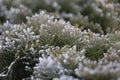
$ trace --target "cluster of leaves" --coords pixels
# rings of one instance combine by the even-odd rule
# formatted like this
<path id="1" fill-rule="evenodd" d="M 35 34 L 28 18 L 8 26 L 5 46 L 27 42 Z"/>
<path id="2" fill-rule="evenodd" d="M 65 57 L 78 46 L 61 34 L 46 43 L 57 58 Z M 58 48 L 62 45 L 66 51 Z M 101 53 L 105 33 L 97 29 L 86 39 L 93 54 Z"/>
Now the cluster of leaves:
<path id="1" fill-rule="evenodd" d="M 103 34 L 105 34 L 109 32 L 113 32 L 116 30 L 120 30 L 119 25 L 120 27 L 120 11 L 119 6 L 120 8 L 120 4 L 119 0 L 83 0 L 34 0 L 36 1 L 29 0 L 23 1 L 25 0 L 0 0 L 0 18 L 1 18 L 0 22 L 3 23 L 7 20 L 11 22 L 12 23 L 21 23 L 26 22 L 26 16 L 30 16 L 34 13 L 39 12 L 40 9 L 45 10 L 46 10 L 52 14 L 50 15 L 54 15 L 57 18 L 62 18 L 66 20 L 66 21 L 70 21 L 73 25 L 82 29 L 83 30 L 88 28 L 95 32 Z"/>
<path id="2" fill-rule="evenodd" d="M 119 29 L 120 25 L 120 13 L 119 6 L 120 8 L 119 0 L 114 0 L 116 1 L 110 0 L 34 0 L 36 1 L 28 0 L 0 0 L 0 40 L 0 80 L 58 80 L 119 80 L 120 78 L 120 33 Z M 48 11 L 41 11 L 39 12 L 40 9 L 44 9 Z"/>

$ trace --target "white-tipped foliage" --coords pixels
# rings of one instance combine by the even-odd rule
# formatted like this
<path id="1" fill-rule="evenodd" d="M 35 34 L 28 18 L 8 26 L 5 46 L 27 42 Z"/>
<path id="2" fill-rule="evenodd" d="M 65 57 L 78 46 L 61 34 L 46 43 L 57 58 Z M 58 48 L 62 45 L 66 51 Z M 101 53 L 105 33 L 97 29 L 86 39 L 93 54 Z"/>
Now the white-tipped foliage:
<path id="1" fill-rule="evenodd" d="M 18 64 L 24 64 L 25 71 L 28 69 L 32 72 L 29 76 L 21 77 L 24 78 L 34 80 L 69 80 L 78 80 L 82 79 L 91 80 L 115 80 L 120 78 L 120 39 L 119 34 L 120 36 L 120 31 L 117 31 L 114 33 L 103 35 L 96 33 L 95 33 L 90 30 L 86 30 L 82 31 L 78 28 L 76 28 L 69 23 L 71 22 L 67 22 L 63 20 L 62 19 L 58 20 L 48 14 L 44 11 L 39 12 L 41 13 L 36 14 L 31 17 L 27 17 L 26 22 L 27 23 L 19 24 L 12 24 L 8 22 L 7 22 L 0 26 L 2 34 L 0 36 L 0 72 L 4 71 L 4 66 L 8 69 L 5 73 L 7 77 L 10 77 L 10 80 L 12 80 L 11 75 L 17 75 L 13 73 L 15 69 L 13 68 L 18 68 L 15 64 L 17 64 L 17 60 L 23 62 Z M 2 56 L 7 56 L 12 56 L 12 60 L 7 64 L 3 66 L 1 61 L 7 62 L 8 60 Z M 21 69 L 21 67 L 15 72 L 19 73 L 19 69 Z M 24 7 L 25 11 L 29 9 Z M 101 13 L 101 10 L 96 10 Z M 28 73 L 29 73 L 29 71 L 25 72 Z M 95 6 L 95 3 L 94 5 L 91 6 Z M 10 13 L 12 16 L 11 12 Z"/>

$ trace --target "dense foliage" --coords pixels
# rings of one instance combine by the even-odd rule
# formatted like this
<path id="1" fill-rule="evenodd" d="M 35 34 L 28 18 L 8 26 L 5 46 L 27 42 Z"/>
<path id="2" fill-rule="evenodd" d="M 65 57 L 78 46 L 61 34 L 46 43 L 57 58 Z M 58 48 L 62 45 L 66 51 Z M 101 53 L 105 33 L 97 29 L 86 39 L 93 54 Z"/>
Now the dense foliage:
<path id="1" fill-rule="evenodd" d="M 119 80 L 120 78 L 120 0 L 33 0 L 0 0 L 0 80 Z"/>

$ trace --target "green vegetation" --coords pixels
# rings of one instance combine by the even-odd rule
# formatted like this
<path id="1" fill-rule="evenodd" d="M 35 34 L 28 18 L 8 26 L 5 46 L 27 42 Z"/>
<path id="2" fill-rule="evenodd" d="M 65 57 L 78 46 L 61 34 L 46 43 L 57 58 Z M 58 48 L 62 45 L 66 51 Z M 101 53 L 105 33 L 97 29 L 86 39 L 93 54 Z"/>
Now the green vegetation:
<path id="1" fill-rule="evenodd" d="M 29 0 L 0 0 L 0 80 L 119 80 L 120 78 L 120 8 L 120 4 L 119 0 L 33 0 L 35 1 Z"/>

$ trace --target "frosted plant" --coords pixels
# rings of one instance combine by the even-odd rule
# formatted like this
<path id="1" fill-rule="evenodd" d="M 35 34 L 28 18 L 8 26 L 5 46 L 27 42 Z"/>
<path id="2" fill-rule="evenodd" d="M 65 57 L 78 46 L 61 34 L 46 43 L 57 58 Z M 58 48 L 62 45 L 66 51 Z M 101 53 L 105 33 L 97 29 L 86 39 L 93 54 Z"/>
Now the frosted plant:
<path id="1" fill-rule="evenodd" d="M 88 16 L 83 16 L 83 15 L 79 13 L 76 15 L 74 15 L 70 17 L 68 15 L 68 18 L 70 18 L 70 22 L 74 25 L 76 26 L 74 27 L 78 27 L 82 30 L 86 29 L 90 29 L 94 32 L 103 34 L 104 32 L 102 29 L 101 25 L 97 23 L 93 23 L 95 22 L 89 20 Z M 68 14 L 65 15 L 64 13 L 63 16 L 67 18 L 67 16 Z"/>
<path id="2" fill-rule="evenodd" d="M 71 45 L 78 44 L 80 47 L 81 43 L 83 45 L 87 45 L 87 43 L 89 43 L 87 39 L 88 37 L 86 33 L 87 32 L 80 32 L 82 31 L 77 28 L 74 28 L 74 26 L 70 26 L 72 25 L 68 22 L 67 23 L 63 20 L 54 20 L 54 18 L 53 17 L 46 14 L 44 13 L 46 12 L 41 12 L 38 16 L 38 14 L 33 15 L 32 18 L 29 18 L 28 16 L 27 21 L 28 19 L 27 24 L 30 25 L 34 26 L 33 29 L 34 27 L 34 31 L 35 29 L 38 34 L 39 32 L 40 38 L 41 36 L 40 41 L 44 44 L 48 44 L 58 46 Z"/>
<path id="3" fill-rule="evenodd" d="M 27 1 L 19 0 L 1 0 L 0 5 L 4 6 L 5 10 L 1 9 L 1 11 L 6 12 L 5 17 L 5 24 L 3 19 L 1 22 L 0 27 L 1 34 L 0 35 L 0 73 L 0 79 L 4 78 L 6 80 L 15 80 L 19 79 L 30 80 L 48 80 L 52 79 L 55 80 L 68 79 L 75 80 L 79 80 L 83 79 L 88 80 L 115 80 L 120 78 L 120 39 L 120 32 L 118 26 L 119 18 L 119 14 L 118 16 L 119 11 L 115 5 L 117 3 L 109 3 L 107 0 L 102 2 L 101 0 L 96 1 L 90 0 L 89 1 L 85 0 L 70 0 L 70 4 L 66 4 L 69 0 L 42 0 L 35 0 L 35 3 L 31 0 Z M 79 28 L 72 26 L 70 22 L 66 22 L 64 19 L 68 20 L 66 18 L 73 20 L 75 26 L 84 26 Z M 47 10 L 53 12 L 51 17 L 51 13 L 47 13 L 47 11 L 41 11 L 38 13 L 39 9 L 44 9 L 49 6 Z M 117 31 L 114 33 L 107 33 L 106 35 L 102 34 L 113 30 Z M 59 20 L 55 18 L 54 14 L 57 14 L 59 16 Z M 25 17 L 27 16 L 32 14 L 32 13 L 36 13 L 30 17 Z M 98 28 L 92 28 L 88 26 L 93 26 Z M 42 6 L 41 3 L 48 4 Z M 24 17 L 18 17 L 22 15 Z M 29 13 L 24 13 L 27 11 Z M 13 15 L 14 11 L 16 13 Z M 82 23 L 79 23 L 79 19 L 80 21 Z M 90 10 L 87 8 L 90 7 Z M 29 5 L 33 3 L 33 5 Z M 21 24 L 14 24 L 19 23 Z M 93 33 L 98 32 L 100 33 Z M 67 18 L 66 17 L 67 14 Z"/>
<path id="4" fill-rule="evenodd" d="M 53 78 L 56 77 L 62 73 L 59 71 L 62 71 L 62 68 L 59 67 L 61 67 L 59 63 L 55 60 L 54 60 L 50 57 L 46 58 L 48 59 L 40 58 L 40 62 L 39 60 L 40 63 L 35 66 L 37 67 L 34 67 L 34 70 L 35 80 L 40 79 L 48 80 Z"/>
<path id="5" fill-rule="evenodd" d="M 115 62 L 111 63 L 113 62 L 111 62 L 107 64 L 102 63 L 104 64 L 94 63 L 95 64 L 88 62 L 90 63 L 84 64 L 87 62 L 84 63 L 79 65 L 79 68 L 75 70 L 76 74 L 79 76 L 85 78 L 83 79 L 97 80 L 95 79 L 99 80 L 103 79 L 104 80 L 114 80 L 112 79 L 116 80 L 120 75 L 119 76 L 120 72 L 120 64 Z"/>
<path id="6" fill-rule="evenodd" d="M 115 49 L 115 47 L 113 50 L 112 46 L 108 51 L 108 52 L 104 54 L 104 58 L 99 61 L 103 62 L 102 61 L 106 63 L 112 62 L 117 61 L 115 62 L 120 62 L 119 57 L 120 59 L 120 51 Z"/>
<path id="7" fill-rule="evenodd" d="M 105 36 L 93 33 L 89 32 L 88 31 L 89 34 L 87 35 L 90 35 L 89 41 L 90 39 L 90 44 L 89 44 L 87 48 L 86 46 L 86 54 L 85 52 L 86 57 L 90 58 L 92 60 L 98 60 L 102 58 L 103 57 L 103 53 L 107 52 L 107 50 L 109 47 L 108 40 L 110 39 Z"/>
<path id="8" fill-rule="evenodd" d="M 30 16 L 32 14 L 31 10 L 26 7 L 22 5 L 21 5 L 17 8 L 12 8 L 8 11 L 4 12 L 6 13 L 6 19 L 10 21 L 12 23 L 19 23 L 27 21 L 26 20 L 26 16 Z"/>
<path id="9" fill-rule="evenodd" d="M 108 43 L 107 41 L 107 43 L 110 47 L 109 46 L 106 52 L 105 52 L 102 59 L 98 59 L 100 60 L 98 62 L 94 61 L 96 62 L 92 61 L 82 61 L 85 63 L 80 63 L 79 66 L 79 68 L 75 70 L 77 75 L 81 77 L 81 76 L 87 79 L 90 79 L 95 80 L 93 79 L 97 80 L 95 79 L 99 80 L 103 79 L 107 80 L 111 80 L 119 78 L 120 74 L 119 76 L 120 72 L 119 74 L 120 70 L 120 66 L 119 61 L 120 63 L 119 57 L 120 59 L 120 54 L 119 49 L 120 51 L 119 45 L 120 47 L 119 40 L 120 38 L 117 38 L 120 36 L 117 36 L 119 32 L 115 32 L 117 33 L 111 35 L 111 36 L 108 37 L 109 36 L 106 36 L 109 42 L 110 41 L 112 42 Z M 116 37 L 116 39 L 114 42 L 113 37 Z M 103 39 L 102 41 L 104 41 Z M 111 39 L 113 40 L 110 40 Z"/>
<path id="10" fill-rule="evenodd" d="M 90 1 L 86 0 L 35 0 L 34 2 L 31 0 L 25 0 L 27 1 L 21 0 L 1 0 L 2 7 L 4 6 L 4 8 L 2 8 L 1 12 L 3 14 L 2 18 L 3 18 L 1 22 L 3 23 L 6 19 L 5 14 L 6 11 L 9 12 L 12 5 L 15 8 L 19 8 L 20 5 L 22 5 L 28 8 L 33 13 L 39 12 L 39 10 L 44 9 L 42 10 L 47 10 L 47 11 L 52 13 L 52 14 L 56 15 L 57 18 L 63 18 L 68 21 L 71 21 L 72 24 L 76 26 L 84 29 L 88 29 L 88 28 L 95 32 L 101 33 L 103 34 L 109 32 L 114 32 L 115 30 L 119 30 L 120 22 L 120 15 L 119 17 L 120 12 L 119 8 L 120 6 L 119 1 L 107 0 L 88 0 Z M 24 20 L 27 15 L 25 15 L 23 19 Z M 88 18 L 87 23 L 86 21 L 86 17 Z M 72 14 L 72 16 L 67 16 L 70 14 Z M 21 23 L 23 22 L 21 21 L 20 21 Z M 82 16 L 83 18 L 80 17 Z M 81 15 L 78 15 L 79 14 Z"/>
<path id="11" fill-rule="evenodd" d="M 74 28 L 74 27 L 69 24 L 71 23 L 66 23 L 65 21 L 59 20 L 60 21 L 54 20 L 56 21 L 48 19 L 45 17 L 49 17 L 49 15 L 47 16 L 43 16 L 42 17 L 43 13 L 42 11 L 39 15 L 38 13 L 38 17 L 41 21 L 42 23 L 42 19 L 46 19 L 46 22 L 43 22 L 43 24 L 36 21 L 38 25 L 31 25 L 31 27 L 29 27 L 30 25 L 30 23 L 19 25 L 10 25 L 9 23 L 2 26 L 8 26 L 8 30 L 6 27 L 5 31 L 6 30 L 1 37 L 2 37 L 2 41 L 3 47 L 2 51 L 5 53 L 11 53 L 12 57 L 15 57 L 15 59 L 16 61 L 23 60 L 24 63 L 24 59 L 27 60 L 35 58 L 36 57 L 32 57 L 37 54 L 39 49 L 41 48 L 39 47 L 46 44 L 50 45 L 57 46 L 57 45 L 61 47 L 65 45 L 75 46 L 74 45 L 74 44 L 79 43 L 78 45 L 81 46 L 82 43 L 84 45 L 87 41 L 89 43 L 87 39 L 88 39 L 86 32 L 81 32 L 78 28 Z M 9 76 L 11 76 L 12 72 L 13 69 L 15 68 L 10 68 L 11 70 L 8 75 Z M 35 32 L 37 27 L 39 34 Z M 31 56 L 29 59 L 28 55 L 32 55 Z M 53 29 L 57 30 L 58 31 L 53 31 Z M 54 40 L 54 34 L 56 38 Z M 65 42 L 68 40 L 70 40 L 69 42 Z M 47 41 L 44 40 L 48 40 L 48 44 Z M 29 17 L 28 21 L 30 19 Z M 78 34 L 82 33 L 81 34 L 81 35 Z M 58 41 L 61 40 L 61 42 Z M 28 62 L 27 66 L 29 64 Z M 43 14 L 46 15 L 48 14 Z M 50 36 L 52 35 L 53 37 Z M 62 43 L 64 44 L 59 44 Z M 12 66 L 14 67 L 14 65 Z M 41 26 L 38 26 L 39 25 Z M 46 31 L 48 32 L 45 32 Z M 61 34 L 62 33 L 64 34 Z"/>
<path id="12" fill-rule="evenodd" d="M 109 48 L 107 49 L 106 53 L 102 52 L 101 52 L 103 55 L 101 60 L 101 58 L 96 61 L 97 60 L 91 61 L 90 59 L 92 58 L 88 59 L 91 56 L 85 56 L 87 49 L 84 49 L 80 51 L 77 51 L 76 46 L 74 46 L 71 48 L 70 48 L 66 46 L 64 46 L 64 47 L 56 49 L 52 48 L 45 50 L 48 55 L 51 55 L 42 59 L 49 59 L 50 56 L 52 56 L 53 60 L 52 62 L 57 61 L 61 64 L 62 68 L 61 70 L 65 71 L 64 72 L 64 74 L 72 76 L 76 76 L 77 79 L 82 79 L 80 78 L 93 80 L 95 79 L 99 80 L 103 79 L 108 80 L 117 79 L 120 75 L 119 75 L 120 70 L 119 57 L 119 52 L 115 52 L 113 48 L 112 50 L 114 51 L 110 51 Z M 108 40 L 110 39 L 104 36 L 99 37 L 99 35 L 94 34 L 93 42 L 94 40 L 94 42 L 100 39 L 106 38 L 106 40 Z M 36 66 L 42 68 L 40 67 L 46 68 L 40 65 L 36 65 Z M 105 40 L 101 40 L 101 43 L 102 44 L 104 44 L 104 42 L 102 42 L 103 41 Z M 39 74 L 42 72 L 37 72 L 37 74 Z M 49 63 L 51 63 L 50 59 L 48 62 Z M 94 45 L 91 41 L 92 46 Z M 90 52 L 86 54 L 91 54 Z M 94 55 L 96 54 L 92 55 L 92 56 L 96 56 Z M 53 69 L 54 71 L 54 67 L 52 67 Z M 110 45 L 107 43 L 106 43 L 106 44 Z M 118 49 L 117 49 L 118 51 L 120 50 Z M 45 70 L 49 71 L 46 69 L 45 69 Z M 95 46 L 94 49 L 96 48 Z M 96 49 L 99 50 L 101 49 Z M 95 53 L 98 54 L 100 53 Z M 99 54 L 98 56 L 100 57 Z M 45 72 L 47 71 L 42 71 Z M 43 62 L 42 60 L 41 62 Z"/>
<path id="13" fill-rule="evenodd" d="M 69 24 L 70 23 L 66 24 L 65 22 L 61 21 L 57 21 L 53 22 L 49 22 L 44 25 L 40 26 L 40 33 L 41 39 L 44 39 L 42 41 L 46 41 L 45 42 L 46 44 L 47 42 L 52 45 L 53 45 L 57 46 L 55 45 L 62 46 L 66 44 L 67 45 L 73 45 L 78 43 L 78 45 L 83 44 L 84 45 L 88 43 L 87 40 L 87 35 L 83 33 L 78 29 L 76 29 Z M 84 35 L 86 35 L 86 37 L 81 37 Z M 45 37 L 47 38 L 44 37 L 47 36 L 51 38 L 49 38 Z M 49 40 L 47 41 L 44 40 Z"/>
<path id="14" fill-rule="evenodd" d="M 39 26 L 42 24 L 44 24 L 48 22 L 48 21 L 52 21 L 54 17 L 49 15 L 44 11 L 42 11 L 38 14 L 31 15 L 33 16 L 31 17 L 27 17 L 27 24 L 30 26 L 35 26 L 35 28 L 39 29 Z"/>
<path id="15" fill-rule="evenodd" d="M 61 78 L 55 78 L 52 80 L 80 80 L 72 77 L 72 76 L 63 75 L 61 76 L 59 77 Z"/>
<path id="16" fill-rule="evenodd" d="M 39 43 L 38 39 L 39 37 L 38 35 L 34 35 L 34 32 L 32 32 L 32 28 L 27 28 L 25 24 L 21 25 L 8 25 L 10 28 L 10 30 L 6 30 L 1 36 L 2 45 L 3 45 L 0 54 L 1 52 L 0 57 L 1 57 L 0 59 L 4 59 L 2 61 L 4 60 L 4 62 L 1 62 L 0 67 L 1 65 L 0 70 L 3 71 L 5 66 L 7 70 L 8 69 L 7 73 L 6 71 L 6 76 L 9 76 L 9 79 L 13 78 L 13 74 L 16 74 L 13 71 L 19 66 L 20 71 L 23 71 L 19 74 L 20 73 L 17 73 L 21 76 L 20 79 L 27 75 L 31 74 L 31 70 L 30 70 L 32 66 L 36 63 L 37 60 L 31 61 L 31 60 L 35 58 L 32 56 L 36 56 L 37 57 L 35 53 L 37 53 L 38 47 L 39 49 L 39 44 L 37 43 Z M 26 72 L 25 67 L 25 65 L 29 67 L 29 69 L 27 69 L 28 73 L 27 74 L 22 73 L 22 72 Z M 31 55 L 31 57 L 28 56 Z M 17 65 L 14 64 L 18 63 L 17 64 Z"/>
<path id="17" fill-rule="evenodd" d="M 49 45 L 58 46 L 62 47 L 56 50 L 56 47 L 54 50 L 54 47 L 49 49 L 42 50 L 43 55 L 44 55 L 42 59 L 45 60 L 51 58 L 52 58 L 52 60 L 48 60 L 48 64 L 49 63 L 56 61 L 57 61 L 56 64 L 59 63 L 62 68 L 63 72 L 64 74 L 74 76 L 78 76 L 75 78 L 81 79 L 79 78 L 88 79 L 94 79 L 93 75 L 97 77 L 95 79 L 101 80 L 99 79 L 104 79 L 105 76 L 105 79 L 116 79 L 119 77 L 119 73 L 120 67 L 119 69 L 119 63 L 115 61 L 119 61 L 119 59 L 117 57 L 113 62 L 112 59 L 108 62 L 106 64 L 107 57 L 105 58 L 106 55 L 109 54 L 109 48 L 113 46 L 111 45 L 114 41 L 112 42 L 113 35 L 117 35 L 118 31 L 114 34 L 103 35 L 92 33 L 91 31 L 85 32 L 87 31 L 81 32 L 80 29 L 73 27 L 68 23 L 63 22 L 55 20 L 49 20 L 45 23 L 43 24 L 39 27 L 41 35 L 39 36 L 41 37 L 40 41 L 46 44 L 50 43 L 51 44 Z M 52 44 L 55 42 L 60 42 L 58 41 L 54 41 L 54 39 L 51 35 L 58 36 L 59 34 L 60 38 L 58 37 L 57 36 L 57 40 L 60 40 L 63 42 L 68 38 L 70 42 L 72 39 L 69 39 L 69 37 L 73 38 L 76 42 L 76 40 L 82 37 L 83 41 L 87 42 L 87 46 L 81 45 L 78 44 L 78 45 L 74 46 L 71 48 L 65 46 L 63 47 L 57 43 L 56 45 L 54 44 Z M 35 78 L 37 79 L 37 77 L 41 79 L 41 78 L 45 79 L 45 75 L 44 77 L 41 76 L 42 73 L 43 73 L 47 75 L 49 70 L 44 66 L 43 68 L 43 65 L 36 65 L 37 69 L 37 71 L 35 68 L 35 72 L 34 75 L 37 75 L 34 77 L 32 75 L 32 78 Z M 78 37 L 74 39 L 77 35 L 77 31 L 80 32 L 79 34 L 85 35 L 83 36 L 78 36 Z M 64 45 L 72 46 L 73 44 L 74 43 L 69 43 L 68 45 L 67 41 Z M 65 32 L 66 33 L 62 36 L 58 33 L 63 33 Z M 54 67 L 51 67 L 54 65 L 51 65 L 50 69 L 54 70 Z M 106 74 L 104 71 L 107 67 Z M 55 77 L 60 76 L 58 73 Z M 78 49 L 77 48 L 78 46 L 82 47 Z M 65 38 L 63 37 L 67 34 L 68 34 Z M 53 43 L 50 42 L 52 41 L 49 40 L 53 40 Z M 43 62 L 44 61 L 40 61 L 39 63 Z M 74 33 L 69 33 L 69 31 Z M 62 37 L 64 39 L 63 41 L 62 41 Z M 118 39 L 117 42 L 119 41 L 119 38 L 116 39 Z M 79 43 L 82 42 L 81 39 Z M 109 41 L 111 41 L 111 43 L 110 45 Z M 112 76 L 107 76 L 110 74 Z M 40 24 L 42 23 L 38 23 L 36 24 Z M 39 73 L 39 69 L 40 67 L 40 71 Z M 73 45 L 77 44 L 78 43 L 76 43 Z M 42 70 L 42 72 L 41 73 L 41 68 Z M 35 26 L 38 27 L 38 25 Z M 118 54 L 117 51 L 116 54 Z M 40 75 L 39 77 L 38 75 L 41 74 Z M 108 57 L 110 58 L 109 55 Z M 113 68 L 116 67 L 115 69 Z M 62 30 L 63 32 L 61 32 Z M 110 52 L 112 52 L 111 50 Z M 47 56 L 46 54 L 47 52 Z M 92 57 L 91 55 L 92 53 Z M 45 62 L 44 64 L 46 64 Z M 116 65 L 117 63 L 118 65 Z M 49 78 L 51 78 L 50 76 Z M 49 38 L 50 37 L 52 38 Z M 41 40 L 42 39 L 44 40 Z M 118 45 L 119 47 L 119 44 Z M 41 51 L 40 52 L 41 54 Z M 114 55 L 113 56 L 114 58 Z M 45 68 L 47 69 L 44 69 Z M 109 71 L 110 70 L 112 71 Z M 113 72 L 114 71 L 116 72 Z M 45 72 L 47 73 L 44 73 Z"/>
<path id="18" fill-rule="evenodd" d="M 119 3 L 110 3 L 109 0 L 88 0 L 90 1 L 84 0 L 79 0 L 81 1 L 75 0 L 65 0 L 67 1 L 61 0 L 62 1 L 56 0 L 58 6 L 59 4 L 60 8 L 60 11 L 62 11 L 58 13 L 62 13 L 59 15 L 62 16 L 64 19 L 69 20 L 72 18 L 71 22 L 74 24 L 78 23 L 76 24 L 79 25 L 81 28 L 81 25 L 84 26 L 85 30 L 87 28 L 89 28 L 94 31 L 102 33 L 104 32 L 104 33 L 112 31 L 112 32 L 117 29 L 119 29 L 119 25 L 120 27 L 119 22 L 120 22 L 119 17 L 119 9 L 118 7 L 120 6 Z M 89 21 L 87 22 L 89 23 L 84 22 L 85 23 L 81 23 L 85 19 L 78 18 L 79 17 L 83 16 L 85 16 L 83 17 L 87 16 Z M 70 17 L 66 15 L 62 14 L 64 12 L 66 14 L 71 13 L 76 16 L 77 16 L 77 18 L 75 18 L 74 16 L 70 16 Z M 80 13 L 81 15 L 81 16 L 75 14 L 77 14 Z M 102 31 L 98 29 L 101 29 L 102 28 Z M 76 20 L 78 21 L 74 21 L 74 19 Z M 110 23 L 106 23 L 106 21 L 108 22 Z M 52 2 L 52 0 L 51 0 L 51 4 Z M 66 3 L 70 2 L 69 3 L 69 4 Z M 113 25 L 114 27 L 114 28 L 112 27 Z M 99 28 L 100 26 L 101 28 Z M 50 4 L 50 1 L 49 2 Z"/>
<path id="19" fill-rule="evenodd" d="M 82 54 L 84 54 L 84 50 L 80 51 L 82 52 L 77 52 L 76 50 L 76 46 L 73 47 L 69 49 L 69 48 L 66 47 L 68 46 L 63 46 L 65 47 L 60 48 L 62 49 L 53 47 L 51 49 L 51 47 L 46 50 L 47 54 L 51 55 L 47 57 L 47 56 L 45 57 L 44 55 L 44 58 L 40 58 L 39 62 L 40 63 L 36 65 L 34 69 L 34 74 L 33 74 L 35 79 L 38 79 L 36 78 L 46 80 L 55 78 L 56 77 L 60 77 L 60 76 L 65 74 L 68 75 L 74 75 L 74 69 L 77 68 L 79 62 L 83 60 L 84 59 L 84 55 Z M 71 78 L 70 76 L 69 78 Z"/>

